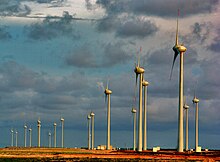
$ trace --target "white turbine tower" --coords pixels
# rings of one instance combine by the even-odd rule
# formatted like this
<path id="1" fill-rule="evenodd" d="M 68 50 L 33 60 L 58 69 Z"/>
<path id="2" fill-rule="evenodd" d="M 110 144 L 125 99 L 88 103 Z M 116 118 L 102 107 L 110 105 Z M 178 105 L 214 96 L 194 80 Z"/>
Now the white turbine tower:
<path id="1" fill-rule="evenodd" d="M 28 146 L 26 145 L 27 133 L 27 125 L 25 123 L 24 128 L 24 147 Z"/>
<path id="2" fill-rule="evenodd" d="M 29 147 L 32 147 L 32 130 L 33 129 L 29 128 Z"/>
<path id="3" fill-rule="evenodd" d="M 48 135 L 48 146 L 50 149 L 51 145 L 51 132 L 49 132 Z"/>
<path id="4" fill-rule="evenodd" d="M 184 52 L 188 49 L 183 45 L 178 43 L 178 17 L 177 19 L 177 24 L 176 35 L 176 39 L 175 44 L 173 48 L 174 54 L 173 64 L 172 65 L 170 78 L 172 77 L 172 73 L 175 61 L 178 55 L 180 55 L 180 62 L 179 79 L 179 105 L 178 122 L 178 146 L 177 151 L 179 152 L 183 152 L 183 89 L 184 83 L 183 85 L 184 79 Z M 179 16 L 179 13 L 178 14 Z"/>
<path id="5" fill-rule="evenodd" d="M 89 151 L 91 147 L 90 144 L 91 144 L 90 137 L 90 130 L 91 126 L 90 125 L 90 121 L 91 117 L 89 113 L 87 116 L 88 124 L 88 149 Z"/>
<path id="6" fill-rule="evenodd" d="M 136 86 L 137 84 L 138 75 L 140 76 L 139 79 L 139 116 L 138 127 L 139 125 L 138 130 L 138 149 L 136 150 L 141 151 L 142 151 L 142 121 L 143 123 L 142 118 L 142 88 L 143 74 L 145 70 L 143 69 L 145 68 L 140 67 L 139 63 L 139 59 L 138 62 L 137 66 L 136 66 L 134 71 L 136 74 Z"/>
<path id="7" fill-rule="evenodd" d="M 14 143 L 14 132 L 12 128 L 11 130 L 11 147 L 13 147 Z"/>
<path id="8" fill-rule="evenodd" d="M 189 107 L 186 103 L 186 100 L 183 106 L 183 107 L 185 110 L 185 150 L 188 151 L 188 111 Z"/>
<path id="9" fill-rule="evenodd" d="M 112 93 L 113 92 L 109 89 L 108 88 L 108 83 L 107 86 L 104 92 L 105 93 L 105 97 L 109 98 L 108 99 L 107 114 L 107 144 L 106 149 L 108 150 L 112 149 L 109 147 L 111 147 L 110 140 L 111 139 L 110 136 L 110 96 Z"/>
<path id="10" fill-rule="evenodd" d="M 15 145 L 17 148 L 18 144 L 18 131 L 16 129 L 15 136 Z"/>
<path id="11" fill-rule="evenodd" d="M 147 86 L 150 84 L 145 80 L 143 80 L 143 84 L 142 82 L 144 89 L 144 143 L 143 150 L 147 150 Z"/>
<path id="12" fill-rule="evenodd" d="M 196 104 L 195 115 L 195 151 L 198 152 L 199 152 L 198 147 L 198 106 L 199 100 L 196 96 L 195 94 L 194 97 L 192 101 L 193 101 L 193 104 Z"/>
<path id="13" fill-rule="evenodd" d="M 38 132 L 38 147 L 40 147 L 41 135 L 41 123 L 40 118 L 37 122 Z"/>
<path id="14" fill-rule="evenodd" d="M 63 149 L 64 145 L 64 118 L 61 117 L 61 120 L 60 118 L 62 127 L 61 138 L 61 146 Z"/>
<path id="15" fill-rule="evenodd" d="M 131 111 L 133 115 L 133 149 L 135 152 L 136 148 L 136 112 L 137 112 L 135 108 L 131 108 L 133 109 Z"/>
<path id="16" fill-rule="evenodd" d="M 53 124 L 54 128 L 54 146 L 56 149 L 56 128 L 57 124 L 55 123 Z"/>
<path id="17" fill-rule="evenodd" d="M 94 116 L 95 116 L 94 112 L 92 112 L 90 113 L 91 119 L 92 132 L 91 139 L 91 148 L 93 151 L 94 147 Z"/>

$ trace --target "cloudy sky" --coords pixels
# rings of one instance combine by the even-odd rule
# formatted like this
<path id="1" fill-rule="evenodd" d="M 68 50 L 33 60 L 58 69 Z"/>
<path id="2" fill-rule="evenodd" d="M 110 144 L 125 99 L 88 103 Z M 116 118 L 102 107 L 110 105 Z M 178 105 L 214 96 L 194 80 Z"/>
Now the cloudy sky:
<path id="1" fill-rule="evenodd" d="M 95 114 L 95 145 L 106 144 L 106 115 L 107 111 L 103 90 L 109 80 L 109 86 L 112 91 L 111 114 L 111 144 L 116 147 L 132 147 L 132 120 L 131 107 L 139 105 L 134 101 L 135 91 L 135 79 L 134 66 L 140 56 L 141 64 L 145 69 L 144 78 L 150 82 L 148 89 L 148 147 L 159 146 L 166 148 L 176 148 L 177 142 L 178 86 L 178 76 L 179 58 L 176 62 L 171 81 L 169 78 L 173 55 L 172 47 L 174 46 L 176 25 L 177 10 L 180 9 L 179 27 L 180 37 L 180 43 L 184 43 L 187 48 L 185 55 L 185 91 L 186 101 L 190 107 L 189 112 L 189 140 L 190 148 L 194 148 L 194 123 L 195 109 L 192 103 L 194 91 L 200 100 L 199 107 L 199 144 L 204 148 L 220 149 L 220 121 L 219 108 L 220 100 L 220 60 L 219 56 L 220 46 L 220 2 L 216 0 L 86 0 L 0 0 L 0 137 L 0 147 L 10 146 L 10 129 L 17 130 L 19 138 L 18 145 L 23 146 L 23 127 L 25 123 L 33 129 L 33 144 L 37 146 L 37 119 L 40 118 L 42 123 L 42 145 L 48 146 L 48 132 L 53 130 L 53 122 L 57 122 L 58 126 L 57 144 L 60 145 L 60 117 L 65 117 L 65 147 L 79 147 L 87 145 L 87 114 L 93 110 Z"/>

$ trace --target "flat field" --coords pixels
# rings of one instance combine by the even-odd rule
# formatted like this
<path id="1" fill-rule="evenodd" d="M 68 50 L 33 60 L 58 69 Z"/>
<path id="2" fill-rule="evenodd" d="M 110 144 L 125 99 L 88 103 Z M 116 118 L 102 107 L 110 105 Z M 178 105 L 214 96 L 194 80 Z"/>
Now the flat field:
<path id="1" fill-rule="evenodd" d="M 40 161 L 65 161 L 69 162 L 74 161 L 153 161 L 158 162 L 165 161 L 169 162 L 178 161 L 194 161 L 199 162 L 197 161 L 211 162 L 220 161 L 220 151 L 209 151 L 198 153 L 190 152 L 178 153 L 174 150 L 161 150 L 155 153 L 150 150 L 141 152 L 127 151 L 129 150 L 124 151 L 110 150 L 88 150 L 84 149 L 62 148 L 0 148 L 0 161 L 22 161 L 27 162 L 31 161 L 35 162 Z"/>

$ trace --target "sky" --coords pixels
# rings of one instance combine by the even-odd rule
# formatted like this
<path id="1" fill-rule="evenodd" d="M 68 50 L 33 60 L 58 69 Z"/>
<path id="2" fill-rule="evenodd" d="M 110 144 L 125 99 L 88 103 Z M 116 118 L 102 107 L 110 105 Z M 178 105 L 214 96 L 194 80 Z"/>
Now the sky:
<path id="1" fill-rule="evenodd" d="M 220 149 L 220 118 L 219 114 L 220 96 L 220 60 L 219 56 L 220 46 L 220 0 L 106 0 L 0 0 L 0 7 L 0 147 L 10 146 L 11 142 L 10 129 L 18 130 L 18 145 L 23 146 L 24 124 L 33 129 L 33 145 L 37 146 L 37 120 L 40 119 L 42 124 L 42 146 L 48 146 L 48 132 L 52 132 L 53 139 L 53 123 L 57 122 L 57 146 L 61 145 L 61 116 L 65 119 L 64 129 L 65 147 L 87 147 L 87 116 L 92 110 L 95 114 L 95 146 L 106 143 L 107 117 L 107 106 L 105 102 L 104 89 L 108 83 L 112 91 L 111 100 L 111 144 L 115 147 L 132 147 L 133 141 L 133 130 L 131 108 L 138 107 L 137 89 L 135 91 L 135 79 L 134 66 L 140 56 L 140 65 L 145 68 L 144 78 L 149 82 L 148 91 L 148 108 L 147 117 L 148 133 L 147 137 L 148 149 L 158 145 L 162 148 L 176 148 L 177 144 L 178 116 L 178 90 L 179 56 L 175 64 L 172 79 L 169 79 L 174 53 L 172 49 L 175 43 L 176 21 L 178 7 L 180 11 L 179 20 L 179 42 L 188 48 L 184 56 L 184 91 L 186 102 L 189 106 L 189 148 L 194 148 L 195 116 L 195 106 L 192 101 L 195 92 L 199 100 L 199 145 L 203 148 Z"/>

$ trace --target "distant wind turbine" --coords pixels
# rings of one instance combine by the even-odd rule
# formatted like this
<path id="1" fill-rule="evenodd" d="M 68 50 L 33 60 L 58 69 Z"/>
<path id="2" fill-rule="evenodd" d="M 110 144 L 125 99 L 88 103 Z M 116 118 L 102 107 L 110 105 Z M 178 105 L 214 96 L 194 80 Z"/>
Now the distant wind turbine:
<path id="1" fill-rule="evenodd" d="M 41 136 L 41 123 L 40 118 L 37 122 L 38 132 L 38 147 L 40 147 L 41 138 L 40 134 Z"/>
<path id="2" fill-rule="evenodd" d="M 133 109 L 131 111 L 133 115 L 133 149 L 135 152 L 136 148 L 136 112 L 137 112 L 135 108 L 131 108 Z"/>
<path id="3" fill-rule="evenodd" d="M 54 128 L 54 146 L 56 149 L 56 128 L 57 124 L 55 123 L 53 124 Z"/>
<path id="4" fill-rule="evenodd" d="M 91 146 L 89 145 L 91 144 L 90 137 L 90 127 L 91 129 L 90 121 L 91 117 L 89 113 L 87 116 L 88 124 L 88 149 L 89 151 Z"/>
<path id="5" fill-rule="evenodd" d="M 179 152 L 183 152 L 183 89 L 184 83 L 183 85 L 184 79 L 184 52 L 188 49 L 183 45 L 178 43 L 178 17 L 177 18 L 177 24 L 176 35 L 176 39 L 175 44 L 173 48 L 174 53 L 174 57 L 171 70 L 170 78 L 171 80 L 172 74 L 172 73 L 175 61 L 178 55 L 180 55 L 180 62 L 179 79 L 179 106 L 178 123 L 178 146 L 177 151 Z M 178 15 L 179 17 L 179 9 L 178 11 Z"/>
<path id="6" fill-rule="evenodd" d="M 93 151 L 94 147 L 94 116 L 95 116 L 94 112 L 92 112 L 90 113 L 91 119 L 92 132 L 91 139 L 91 148 Z"/>
<path id="7" fill-rule="evenodd" d="M 185 150 L 188 151 L 188 111 L 189 107 L 186 103 L 186 101 L 184 101 L 184 103 L 183 107 L 185 110 L 185 116 L 186 114 L 185 121 Z"/>
<path id="8" fill-rule="evenodd" d="M 17 148 L 18 144 L 18 131 L 16 129 L 15 136 L 16 134 L 15 139 L 15 145 Z"/>
<path id="9" fill-rule="evenodd" d="M 29 147 L 32 147 L 32 130 L 33 129 L 29 128 Z"/>
<path id="10" fill-rule="evenodd" d="M 24 128 L 24 147 L 28 146 L 26 145 L 27 133 L 27 125 L 25 123 Z"/>
<path id="11" fill-rule="evenodd" d="M 145 69 L 139 66 L 140 62 L 138 59 L 138 63 L 135 67 L 134 71 L 136 74 L 136 86 L 137 84 L 138 75 L 140 76 L 139 79 L 139 119 L 138 126 L 139 124 L 138 131 L 138 151 L 142 151 L 142 88 L 143 74 L 145 70 L 143 70 Z"/>
<path id="12" fill-rule="evenodd" d="M 194 105 L 195 104 L 196 104 L 195 115 L 195 151 L 198 152 L 198 106 L 199 100 L 194 93 L 194 97 L 192 101 Z"/>
<path id="13" fill-rule="evenodd" d="M 143 80 L 143 84 L 142 82 L 144 89 L 144 143 L 143 150 L 147 150 L 147 87 L 149 84 L 150 83 L 145 80 Z"/>
<path id="14" fill-rule="evenodd" d="M 61 146 L 63 149 L 64 145 L 64 118 L 61 117 L 62 130 L 61 135 Z"/>
<path id="15" fill-rule="evenodd" d="M 48 146 L 50 149 L 51 145 L 51 132 L 49 132 L 48 135 Z"/>
<path id="16" fill-rule="evenodd" d="M 14 141 L 14 132 L 12 128 L 11 130 L 11 147 L 13 147 L 14 143 L 13 145 Z"/>
<path id="17" fill-rule="evenodd" d="M 108 88 L 108 84 L 107 82 L 107 86 L 104 92 L 105 94 L 105 99 L 107 96 L 108 100 L 108 102 L 107 106 L 108 104 L 107 109 L 107 144 L 106 149 L 108 150 L 112 149 L 109 147 L 111 146 L 110 141 L 111 137 L 110 139 L 110 96 L 112 93 L 113 92 L 109 89 Z"/>

